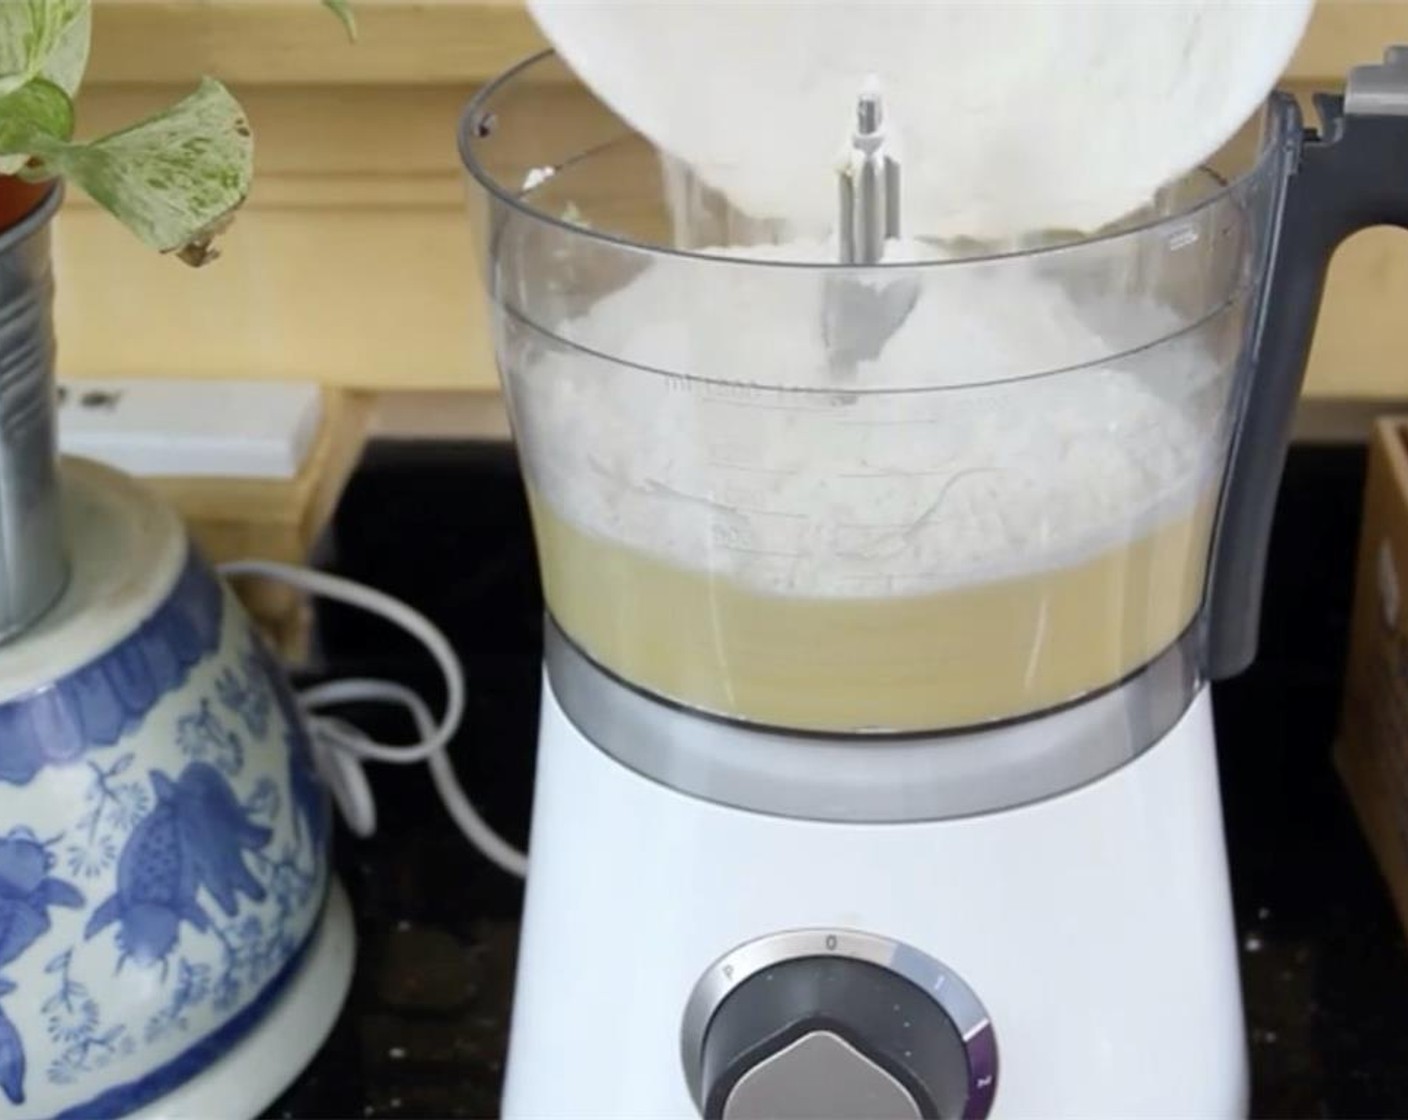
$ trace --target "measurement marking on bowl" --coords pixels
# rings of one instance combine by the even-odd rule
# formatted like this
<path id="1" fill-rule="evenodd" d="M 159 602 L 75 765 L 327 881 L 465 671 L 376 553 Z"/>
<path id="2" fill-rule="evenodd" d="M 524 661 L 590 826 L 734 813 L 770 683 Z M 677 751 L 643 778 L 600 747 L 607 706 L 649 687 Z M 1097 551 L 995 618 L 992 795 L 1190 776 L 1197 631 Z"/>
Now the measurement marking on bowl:
<path id="1" fill-rule="evenodd" d="M 1168 245 L 1171 251 L 1179 251 L 1197 243 L 1200 239 L 1200 235 L 1195 227 L 1188 226 L 1175 231 L 1168 238 Z"/>
<path id="2" fill-rule="evenodd" d="M 801 559 L 807 554 L 801 551 L 795 551 L 773 550 L 726 543 L 722 541 L 714 541 L 712 546 L 720 551 L 755 556 L 778 559 L 793 560 Z"/>
<path id="3" fill-rule="evenodd" d="M 878 523 L 861 523 L 845 521 L 834 522 L 837 528 L 861 533 L 882 534 L 901 532 L 907 532 L 914 529 L 931 527 L 935 524 L 933 518 L 922 516 L 911 521 Z"/>
<path id="4" fill-rule="evenodd" d="M 848 479 L 863 479 L 889 481 L 900 479 L 932 477 L 947 477 L 959 472 L 971 470 L 971 468 L 938 467 L 930 469 L 912 469 L 904 468 L 878 469 L 870 471 L 839 472 L 836 477 Z"/>
<path id="5" fill-rule="evenodd" d="M 719 406 L 748 411 L 765 411 L 791 413 L 807 413 L 824 414 L 836 411 L 835 406 L 830 404 L 813 405 L 795 402 L 772 403 L 761 399 L 747 400 L 739 400 L 716 396 L 707 396 L 703 398 L 703 404 Z M 772 393 L 780 390 L 767 390 Z"/>
<path id="6" fill-rule="evenodd" d="M 925 426 L 941 424 L 937 417 L 901 417 L 899 418 L 852 419 L 838 419 L 837 423 L 846 427 L 877 428 L 888 427 L 921 425 Z"/>
<path id="7" fill-rule="evenodd" d="M 807 520 L 807 514 L 763 508 L 756 508 L 719 498 L 686 492 L 652 479 L 646 481 L 643 492 L 656 497 L 665 497 L 671 500 L 700 505 L 724 514 L 744 514 L 765 518 L 780 518 L 792 520 Z"/>
<path id="8" fill-rule="evenodd" d="M 773 476 L 787 476 L 797 474 L 797 469 L 793 467 L 767 467 L 709 457 L 706 461 L 706 465 L 712 470 L 735 470 L 743 472 Z"/>

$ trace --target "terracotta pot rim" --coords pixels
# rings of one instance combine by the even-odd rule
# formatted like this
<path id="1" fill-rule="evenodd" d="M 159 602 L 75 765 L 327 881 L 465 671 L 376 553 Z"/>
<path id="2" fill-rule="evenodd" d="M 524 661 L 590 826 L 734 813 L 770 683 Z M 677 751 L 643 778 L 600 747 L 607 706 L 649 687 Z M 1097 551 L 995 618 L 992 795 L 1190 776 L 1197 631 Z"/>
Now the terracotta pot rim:
<path id="1" fill-rule="evenodd" d="M 11 180 L 35 189 L 34 203 L 16 219 L 8 223 L 0 223 L 0 253 L 5 252 L 15 244 L 26 239 L 47 222 L 58 208 L 63 195 L 63 183 L 59 180 L 50 180 L 37 183 L 29 183 L 14 176 L 0 176 L 0 190 Z"/>

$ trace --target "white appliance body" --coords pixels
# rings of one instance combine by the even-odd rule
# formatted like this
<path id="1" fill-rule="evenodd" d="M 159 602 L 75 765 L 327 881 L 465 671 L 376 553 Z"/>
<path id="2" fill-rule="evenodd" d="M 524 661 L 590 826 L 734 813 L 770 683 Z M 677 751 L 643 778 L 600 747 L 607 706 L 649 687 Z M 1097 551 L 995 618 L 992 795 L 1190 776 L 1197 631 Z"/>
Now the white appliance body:
<path id="1" fill-rule="evenodd" d="M 1247 1113 L 1249 1078 L 1209 696 L 1205 685 L 1163 738 L 1123 766 L 1074 790 L 1016 808 L 943 820 L 873 824 L 815 821 L 730 808 L 637 773 L 589 741 L 565 714 L 550 681 L 545 681 L 529 876 L 504 1101 L 506 1117 L 698 1117 L 681 1052 L 682 1022 L 691 993 L 711 964 L 743 943 L 798 928 L 858 931 L 907 944 L 952 970 L 982 1002 L 995 1033 L 999 1067 L 991 1117 L 1234 1117 Z M 1046 718 L 1021 724 L 1023 735 L 1043 736 Z"/>

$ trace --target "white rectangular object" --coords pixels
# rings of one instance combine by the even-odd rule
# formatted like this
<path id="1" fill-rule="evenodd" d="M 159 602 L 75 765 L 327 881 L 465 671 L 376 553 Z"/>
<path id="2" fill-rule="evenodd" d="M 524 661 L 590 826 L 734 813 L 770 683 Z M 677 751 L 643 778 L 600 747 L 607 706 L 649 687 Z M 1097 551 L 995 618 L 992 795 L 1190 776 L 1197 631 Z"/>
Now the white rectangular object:
<path id="1" fill-rule="evenodd" d="M 234 380 L 107 379 L 59 382 L 58 435 L 61 453 L 93 459 L 138 477 L 201 477 L 290 479 L 296 476 L 307 457 L 319 430 L 323 413 L 321 389 L 317 384 Z"/>

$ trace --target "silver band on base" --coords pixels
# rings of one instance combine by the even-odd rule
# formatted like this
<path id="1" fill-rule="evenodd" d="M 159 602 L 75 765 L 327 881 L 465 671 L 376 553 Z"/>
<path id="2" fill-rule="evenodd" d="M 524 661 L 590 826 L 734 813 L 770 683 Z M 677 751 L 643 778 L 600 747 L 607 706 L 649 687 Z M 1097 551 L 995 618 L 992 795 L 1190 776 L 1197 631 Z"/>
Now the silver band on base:
<path id="1" fill-rule="evenodd" d="M 549 617 L 545 625 L 545 662 L 554 693 L 569 719 L 592 743 L 625 766 L 678 791 L 735 808 L 816 821 L 887 823 L 945 819 L 1002 810 L 1068 792 L 1117 770 L 1159 741 L 1184 713 L 1197 690 L 1196 627 L 1125 682 L 1060 709 L 1003 724 L 945 733 L 899 737 L 805 735 L 731 722 L 684 708 L 633 688 L 592 662 Z"/>

